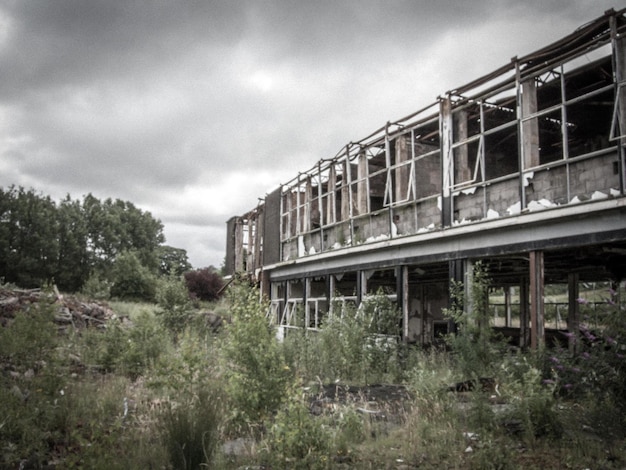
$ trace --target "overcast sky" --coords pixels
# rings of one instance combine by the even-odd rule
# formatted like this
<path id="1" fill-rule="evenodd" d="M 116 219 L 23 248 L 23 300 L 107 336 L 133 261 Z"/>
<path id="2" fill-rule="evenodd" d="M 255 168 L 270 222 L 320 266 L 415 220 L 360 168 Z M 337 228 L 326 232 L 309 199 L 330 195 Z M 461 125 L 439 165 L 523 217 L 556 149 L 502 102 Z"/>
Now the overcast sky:
<path id="1" fill-rule="evenodd" d="M 97 0 L 0 0 L 0 188 L 15 185 L 32 188 L 58 201 L 69 193 L 76 200 L 87 194 L 130 201 L 163 222 L 168 245 L 186 249 L 193 267 L 220 266 L 224 260 L 226 220 L 256 207 L 258 198 L 325 158 L 331 158 L 350 141 L 358 141 L 391 120 L 399 119 L 434 101 L 437 96 L 492 71 L 515 56 L 523 56 L 571 32 L 611 8 L 624 8 L 625 0 L 413 0 L 243 1 Z"/>

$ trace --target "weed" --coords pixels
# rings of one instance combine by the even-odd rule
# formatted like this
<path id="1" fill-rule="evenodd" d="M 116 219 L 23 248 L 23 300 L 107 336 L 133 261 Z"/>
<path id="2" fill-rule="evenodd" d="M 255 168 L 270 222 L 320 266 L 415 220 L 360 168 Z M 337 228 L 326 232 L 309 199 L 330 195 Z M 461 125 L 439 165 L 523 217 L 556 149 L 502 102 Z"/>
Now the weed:
<path id="1" fill-rule="evenodd" d="M 218 392 L 214 389 L 208 387 L 197 391 L 194 395 L 188 397 L 181 403 L 176 404 L 170 403 L 162 415 L 160 424 L 163 443 L 167 450 L 170 464 L 177 469 L 194 469 L 211 466 L 218 448 L 222 411 L 221 407 L 223 402 Z"/>
<path id="2" fill-rule="evenodd" d="M 225 329 L 220 348 L 222 356 L 227 390 L 233 406 L 232 424 L 236 426 L 258 424 L 265 418 L 278 409 L 284 398 L 292 376 L 274 332 L 265 315 L 268 307 L 267 302 L 259 302 L 258 290 L 240 284 L 230 289 L 232 322 Z"/>
<path id="3" fill-rule="evenodd" d="M 193 318 L 192 313 L 192 305 L 187 287 L 182 279 L 172 277 L 160 281 L 156 297 L 159 308 L 156 312 L 165 327 L 175 335 L 180 334 L 190 322 Z"/>
<path id="4" fill-rule="evenodd" d="M 268 460 L 275 462 L 277 466 L 283 466 L 296 469 L 319 469 L 330 468 L 330 457 L 332 437 L 330 430 L 324 424 L 322 420 L 312 416 L 299 387 L 293 387 L 289 393 L 285 406 L 280 409 L 274 419 L 266 439 L 266 450 Z"/>

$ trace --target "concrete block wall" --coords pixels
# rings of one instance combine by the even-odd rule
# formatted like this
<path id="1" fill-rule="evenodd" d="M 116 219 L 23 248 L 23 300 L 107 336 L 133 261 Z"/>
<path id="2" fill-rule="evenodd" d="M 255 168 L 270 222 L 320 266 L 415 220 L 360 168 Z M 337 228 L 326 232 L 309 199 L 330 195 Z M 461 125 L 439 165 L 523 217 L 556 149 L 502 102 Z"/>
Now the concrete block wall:
<path id="1" fill-rule="evenodd" d="M 415 207 L 414 203 L 409 205 L 402 206 L 400 207 L 394 208 L 393 212 L 396 219 L 397 235 L 400 236 L 414 234 L 417 232 L 417 227 L 415 211 Z"/>
<path id="2" fill-rule="evenodd" d="M 343 222 L 334 226 L 324 229 L 324 251 L 336 249 L 337 245 L 345 246 L 346 242 L 350 239 L 350 227 L 349 222 Z"/>
<path id="3" fill-rule="evenodd" d="M 425 229 L 431 226 L 431 225 L 437 228 L 441 227 L 442 219 L 441 211 L 439 207 L 437 198 L 433 198 L 431 199 L 423 200 L 416 206 L 417 216 L 417 230 Z"/>
<path id="4" fill-rule="evenodd" d="M 298 252 L 297 239 L 292 239 L 286 242 L 283 242 L 282 247 L 282 261 L 289 259 L 293 259 L 297 258 Z"/>
<path id="5" fill-rule="evenodd" d="M 486 187 L 487 195 L 487 210 L 492 210 L 498 212 L 499 216 L 504 216 L 509 215 L 508 209 L 520 202 L 519 180 L 517 176 L 516 176 L 511 179 L 494 183 Z"/>
<path id="6" fill-rule="evenodd" d="M 315 231 L 308 233 L 304 236 L 304 243 L 307 255 L 308 254 L 320 253 L 322 250 L 322 237 L 321 232 L 319 229 Z"/>
<path id="7" fill-rule="evenodd" d="M 616 153 L 610 153 L 603 156 L 588 160 L 581 161 L 571 164 L 570 169 L 571 198 L 576 196 L 581 200 L 589 199 L 594 192 L 598 191 L 606 194 L 610 194 L 610 189 L 619 189 L 619 175 L 616 169 L 618 158 Z"/>
<path id="8" fill-rule="evenodd" d="M 554 204 L 565 204 L 569 202 L 567 196 L 567 175 L 565 165 L 560 166 L 533 172 L 533 177 L 528 179 L 528 184 L 526 187 L 526 204 L 532 201 L 538 201 L 544 198 Z"/>
<path id="9" fill-rule="evenodd" d="M 371 241 L 372 238 L 376 239 L 382 236 L 390 236 L 389 211 L 387 210 L 382 210 L 377 212 L 360 217 L 354 219 L 354 236 L 353 245 L 359 243 Z"/>
<path id="10" fill-rule="evenodd" d="M 454 220 L 458 222 L 465 220 L 468 221 L 480 220 L 486 217 L 484 209 L 484 188 L 476 187 L 471 189 L 474 192 L 460 192 L 454 195 Z"/>
<path id="11" fill-rule="evenodd" d="M 415 172 L 416 186 L 416 199 L 419 199 L 440 193 L 442 185 L 441 178 L 441 159 L 439 155 L 431 155 L 416 162 Z"/>

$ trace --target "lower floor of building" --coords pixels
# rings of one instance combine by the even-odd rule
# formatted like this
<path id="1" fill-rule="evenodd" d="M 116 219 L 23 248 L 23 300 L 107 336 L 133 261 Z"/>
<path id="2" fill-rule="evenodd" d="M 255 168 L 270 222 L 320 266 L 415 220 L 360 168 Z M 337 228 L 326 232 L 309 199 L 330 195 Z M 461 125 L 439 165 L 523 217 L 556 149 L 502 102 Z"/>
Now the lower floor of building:
<path id="1" fill-rule="evenodd" d="M 377 249 L 337 253 L 337 257 L 322 257 L 310 262 L 279 266 L 260 275 L 263 292 L 271 299 L 271 316 L 283 334 L 293 328 L 319 330 L 330 316 L 344 313 L 346 304 L 357 314 L 360 305 L 369 298 L 380 294 L 388 297 L 397 308 L 398 324 L 403 342 L 434 345 L 456 326 L 447 313 L 451 306 L 452 286 L 463 286 L 466 312 L 472 309 L 471 286 L 475 266 L 481 266 L 488 280 L 486 305 L 492 326 L 510 338 L 511 344 L 525 348 L 567 343 L 581 327 L 601 328 L 603 312 L 625 300 L 618 298 L 626 279 L 626 234 L 624 212 L 621 208 L 609 217 L 600 217 L 594 222 L 590 217 L 549 222 L 540 225 L 484 227 L 484 230 L 465 231 L 455 240 L 431 239 L 424 243 L 384 244 Z"/>

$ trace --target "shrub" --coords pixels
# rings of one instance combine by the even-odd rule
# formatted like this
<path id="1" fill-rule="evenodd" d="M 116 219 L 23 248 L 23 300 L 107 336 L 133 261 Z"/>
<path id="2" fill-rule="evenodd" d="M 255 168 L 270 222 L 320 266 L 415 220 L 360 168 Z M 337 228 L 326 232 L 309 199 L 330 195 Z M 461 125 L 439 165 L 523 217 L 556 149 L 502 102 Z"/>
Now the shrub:
<path id="1" fill-rule="evenodd" d="M 110 298 L 111 294 L 111 282 L 107 280 L 99 274 L 96 273 L 91 275 L 83 285 L 81 291 L 83 295 L 91 299 L 106 300 Z"/>
<path id="2" fill-rule="evenodd" d="M 541 357 L 528 360 L 525 356 L 502 362 L 502 369 L 506 383 L 502 387 L 511 406 L 504 421 L 519 423 L 526 438 L 532 441 L 538 437 L 546 437 L 557 438 L 561 436 L 563 431 L 563 426 L 557 410 L 557 401 L 554 394 L 555 384 L 550 380 L 542 379 L 542 370 L 533 363 L 541 363 Z"/>
<path id="3" fill-rule="evenodd" d="M 77 338 L 77 345 L 78 351 L 84 363 L 96 366 L 104 372 L 117 372 L 135 380 L 157 361 L 160 356 L 167 348 L 168 343 L 165 331 L 148 312 L 141 312 L 137 316 L 132 326 L 122 324 L 119 320 L 109 320 L 106 330 L 85 330 Z"/>
<path id="4" fill-rule="evenodd" d="M 119 361 L 119 365 L 122 373 L 134 380 L 145 373 L 147 369 L 154 365 L 167 348 L 168 344 L 168 339 L 166 333 L 151 314 L 144 312 L 138 315 L 133 324 L 127 331 L 125 336 L 126 340 L 124 349 Z"/>
<path id="5" fill-rule="evenodd" d="M 54 357 L 54 353 L 59 341 L 56 326 L 54 322 L 55 306 L 43 297 L 39 302 L 29 306 L 17 312 L 13 321 L 6 327 L 0 327 L 0 359 L 4 363 L 9 363 L 23 373 L 29 369 L 36 369 L 41 361 L 48 361 Z"/>
<path id="6" fill-rule="evenodd" d="M 113 268 L 113 283 L 110 290 L 111 296 L 125 300 L 133 300 L 154 301 L 156 290 L 156 278 L 147 267 L 141 264 L 140 259 L 137 253 L 132 251 L 125 251 L 118 255 Z"/>
<path id="7" fill-rule="evenodd" d="M 156 362 L 148 381 L 151 388 L 159 389 L 179 397 L 196 396 L 198 389 L 202 389 L 207 384 L 212 384 L 215 377 L 219 377 L 219 366 L 216 359 L 218 355 L 216 344 L 207 341 L 188 329 L 180 335 L 173 351 Z"/>
<path id="8" fill-rule="evenodd" d="M 63 395 L 67 383 L 64 364 L 57 355 L 59 339 L 54 321 L 55 306 L 43 298 L 41 301 L 17 312 L 12 322 L 8 325 L 0 328 L 0 364 L 6 373 L 0 374 L 0 443 L 0 468 L 17 468 L 20 461 L 27 461 L 35 467 L 43 463 L 48 448 L 47 439 L 57 432 L 55 423 L 62 419 L 56 403 Z"/>
<path id="9" fill-rule="evenodd" d="M 187 287 L 192 296 L 200 300 L 209 301 L 217 300 L 219 297 L 219 293 L 224 284 L 222 278 L 218 272 L 212 268 L 204 268 L 185 273 L 184 276 Z"/>
<path id="10" fill-rule="evenodd" d="M 221 348 L 223 355 L 228 394 L 234 407 L 233 411 L 235 423 L 250 425 L 260 422 L 278 408 L 284 399 L 291 376 L 290 370 L 286 363 L 274 331 L 266 317 L 269 306 L 267 301 L 259 301 L 259 290 L 246 285 L 237 285 L 230 288 L 232 322 L 226 326 Z"/>
<path id="11" fill-rule="evenodd" d="M 320 359 L 318 363 L 319 370 L 315 373 L 326 382 L 332 382 L 340 380 L 346 382 L 366 382 L 367 366 L 365 359 L 365 340 L 367 336 L 367 327 L 363 317 L 358 315 L 356 309 L 352 304 L 342 305 L 336 304 L 333 309 L 333 315 L 325 322 L 324 326 L 315 339 L 317 343 L 315 349 L 311 348 L 311 354 L 318 355 Z"/>
<path id="12" fill-rule="evenodd" d="M 626 324 L 624 320 L 624 309 L 620 302 L 620 293 L 610 288 L 604 304 L 596 313 L 596 319 L 598 323 L 593 330 L 587 320 L 580 324 L 580 333 L 573 338 L 576 343 L 576 352 L 573 354 L 563 349 L 557 349 L 547 357 L 544 367 L 544 377 L 553 383 L 559 393 L 563 396 L 581 398 L 589 397 L 598 403 L 605 404 L 610 407 L 614 406 L 621 424 L 626 424 Z M 586 299 L 577 299 L 584 304 Z M 574 334 L 568 332 L 568 337 Z"/>
<path id="13" fill-rule="evenodd" d="M 382 291 L 364 300 L 358 309 L 351 304 L 336 303 L 333 307 L 333 315 L 326 319 L 320 332 L 289 332 L 285 341 L 285 347 L 291 358 L 308 380 L 318 377 L 325 381 L 341 380 L 351 382 L 369 383 L 385 381 L 397 381 L 402 377 L 401 356 L 401 349 L 398 343 L 400 313 L 395 305 Z"/>
<path id="14" fill-rule="evenodd" d="M 192 318 L 192 307 L 188 291 L 183 280 L 172 277 L 160 281 L 158 292 L 156 296 L 159 308 L 156 313 L 161 319 L 164 326 L 173 333 L 178 334 L 188 325 Z"/>
<path id="15" fill-rule="evenodd" d="M 409 384 L 414 396 L 413 405 L 407 417 L 405 428 L 407 433 L 406 444 L 413 452 L 427 452 L 433 468 L 443 467 L 442 461 L 450 468 L 458 466 L 454 461 L 457 454 L 467 446 L 463 439 L 459 413 L 456 406 L 455 399 L 451 394 L 446 392 L 445 385 L 450 383 L 455 374 L 448 353 L 432 350 L 428 352 L 419 352 L 419 359 L 413 368 L 408 372 Z"/>
<path id="16" fill-rule="evenodd" d="M 279 410 L 270 429 L 266 440 L 268 455 L 271 460 L 275 461 L 277 467 L 303 469 L 330 468 L 329 461 L 332 439 L 331 433 L 324 425 L 320 418 L 312 416 L 301 392 L 295 387 L 289 393 L 286 405 Z"/>
<path id="17" fill-rule="evenodd" d="M 468 290 L 462 283 L 452 283 L 451 291 L 452 306 L 443 312 L 447 317 L 455 322 L 458 331 L 447 336 L 447 342 L 451 349 L 464 380 L 486 376 L 492 376 L 496 370 L 495 366 L 498 362 L 506 345 L 493 331 L 489 324 L 490 316 L 488 305 L 489 301 L 488 292 L 490 281 L 486 268 L 479 262 L 474 265 Z M 469 291 L 469 298 L 465 294 L 465 290 Z"/>

